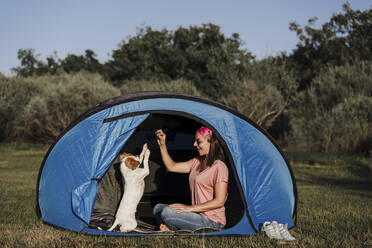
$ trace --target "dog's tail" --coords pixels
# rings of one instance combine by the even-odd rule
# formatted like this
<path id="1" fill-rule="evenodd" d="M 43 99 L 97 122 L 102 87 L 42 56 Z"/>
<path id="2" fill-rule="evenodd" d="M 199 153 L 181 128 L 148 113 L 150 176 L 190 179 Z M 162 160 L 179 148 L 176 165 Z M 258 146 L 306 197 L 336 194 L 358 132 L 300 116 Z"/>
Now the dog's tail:
<path id="1" fill-rule="evenodd" d="M 113 224 L 107 231 L 111 231 L 120 223 L 115 219 L 114 223 Z"/>

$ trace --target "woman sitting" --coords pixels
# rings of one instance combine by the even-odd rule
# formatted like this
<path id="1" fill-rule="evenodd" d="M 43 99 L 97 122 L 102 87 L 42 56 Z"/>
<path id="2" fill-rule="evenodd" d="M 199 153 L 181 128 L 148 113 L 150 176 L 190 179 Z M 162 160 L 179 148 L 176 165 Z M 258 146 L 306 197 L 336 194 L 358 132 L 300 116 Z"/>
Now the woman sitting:
<path id="1" fill-rule="evenodd" d="M 227 199 L 228 181 L 228 169 L 224 161 L 225 158 L 223 150 L 216 137 L 208 127 L 201 127 L 196 132 L 194 145 L 197 149 L 200 156 L 184 162 L 174 162 L 168 152 L 166 144 L 166 135 L 161 129 L 156 131 L 157 139 L 160 149 L 162 160 L 168 172 L 185 173 L 189 173 L 189 181 L 192 205 L 187 205 L 176 203 L 168 205 L 160 203 L 155 206 L 153 211 L 161 231 L 177 230 L 195 230 L 199 228 L 207 228 L 222 229 L 226 223 L 225 209 L 224 204 Z"/>

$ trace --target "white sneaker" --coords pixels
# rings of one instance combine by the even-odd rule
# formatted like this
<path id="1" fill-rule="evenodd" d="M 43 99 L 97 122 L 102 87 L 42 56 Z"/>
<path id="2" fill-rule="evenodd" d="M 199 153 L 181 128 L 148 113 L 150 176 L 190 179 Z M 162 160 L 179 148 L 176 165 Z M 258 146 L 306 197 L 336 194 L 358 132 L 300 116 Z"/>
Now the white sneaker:
<path id="1" fill-rule="evenodd" d="M 295 241 L 296 239 L 291 235 L 289 231 L 288 232 L 287 224 L 283 225 L 284 224 L 279 224 L 278 226 L 279 228 L 279 232 L 283 240 L 290 241 Z"/>
<path id="2" fill-rule="evenodd" d="M 269 238 L 274 239 L 282 240 L 283 239 L 281 235 L 280 235 L 278 223 L 275 221 L 271 222 L 273 223 L 267 222 L 266 221 L 263 225 L 262 229 L 266 234 Z"/>

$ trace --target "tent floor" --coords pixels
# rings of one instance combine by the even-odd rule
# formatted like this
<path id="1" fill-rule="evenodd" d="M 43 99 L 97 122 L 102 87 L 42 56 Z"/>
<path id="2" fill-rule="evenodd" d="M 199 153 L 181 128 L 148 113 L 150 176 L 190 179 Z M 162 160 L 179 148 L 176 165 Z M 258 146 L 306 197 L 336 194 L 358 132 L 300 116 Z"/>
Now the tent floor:
<path id="1" fill-rule="evenodd" d="M 127 233 L 136 234 L 178 234 L 188 234 L 207 233 L 219 231 L 219 229 L 209 228 L 201 228 L 194 230 L 187 230 L 167 231 L 160 231 L 158 227 L 140 220 L 137 220 L 137 227 L 132 231 L 131 231 Z M 119 226 L 112 231 L 116 232 L 120 232 L 120 230 Z"/>

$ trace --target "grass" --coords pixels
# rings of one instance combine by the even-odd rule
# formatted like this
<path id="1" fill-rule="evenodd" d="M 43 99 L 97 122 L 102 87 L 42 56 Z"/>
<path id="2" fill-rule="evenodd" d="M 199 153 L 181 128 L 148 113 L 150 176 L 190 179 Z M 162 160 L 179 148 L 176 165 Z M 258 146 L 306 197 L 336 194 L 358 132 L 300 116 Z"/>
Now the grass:
<path id="1" fill-rule="evenodd" d="M 46 146 L 8 144 L 0 146 L 0 247 L 184 247 L 312 247 L 372 247 L 372 177 L 371 160 L 359 157 L 300 153 L 287 153 L 292 168 L 296 179 L 298 194 L 298 208 L 297 227 L 290 231 L 298 239 L 297 243 L 285 244 L 270 240 L 263 235 L 231 237 L 207 237 L 203 236 L 195 237 L 119 237 L 91 236 L 63 230 L 44 224 L 37 218 L 34 208 L 36 200 L 36 183 L 40 164 L 47 150 Z"/>

